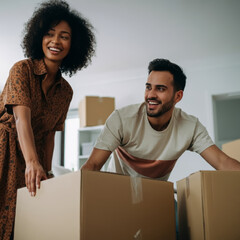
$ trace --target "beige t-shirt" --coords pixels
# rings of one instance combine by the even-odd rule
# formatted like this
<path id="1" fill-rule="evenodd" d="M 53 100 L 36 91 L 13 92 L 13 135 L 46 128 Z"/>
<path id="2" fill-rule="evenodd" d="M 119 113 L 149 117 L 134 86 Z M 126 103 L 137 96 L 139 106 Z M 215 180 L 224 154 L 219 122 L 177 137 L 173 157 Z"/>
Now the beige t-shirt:
<path id="1" fill-rule="evenodd" d="M 97 140 L 95 147 L 99 149 L 108 150 L 113 152 L 109 165 L 109 171 L 127 175 L 142 176 L 167 180 L 178 158 L 187 150 L 188 150 L 200 153 L 210 146 L 214 144 L 208 134 L 207 130 L 199 121 L 196 117 L 187 114 L 178 108 L 174 109 L 172 117 L 168 126 L 164 131 L 157 131 L 152 128 L 147 118 L 145 103 L 141 104 L 134 104 L 114 111 L 106 122 L 105 126 Z"/>

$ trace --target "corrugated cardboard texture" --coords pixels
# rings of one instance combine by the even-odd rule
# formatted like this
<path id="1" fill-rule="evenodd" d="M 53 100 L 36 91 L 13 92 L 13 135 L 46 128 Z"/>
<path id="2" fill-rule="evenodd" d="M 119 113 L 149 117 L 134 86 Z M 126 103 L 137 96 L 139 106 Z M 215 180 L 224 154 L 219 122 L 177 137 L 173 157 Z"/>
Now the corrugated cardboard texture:
<path id="1" fill-rule="evenodd" d="M 197 173 L 187 178 L 177 182 L 177 193 L 178 207 L 179 229 L 179 238 L 182 240 L 204 240 L 204 226 L 203 219 L 202 202 L 201 181 L 199 181 L 199 177 L 200 173 Z"/>
<path id="2" fill-rule="evenodd" d="M 224 152 L 231 157 L 239 161 L 240 161 L 240 139 L 226 143 L 222 145 L 222 151 Z"/>
<path id="3" fill-rule="evenodd" d="M 46 240 L 50 239 L 55 240 L 70 240 L 80 239 L 80 234 L 79 230 L 80 222 L 79 214 L 80 210 L 80 189 L 79 185 L 80 181 L 80 173 L 72 173 L 70 174 L 66 174 L 57 178 L 44 181 L 41 184 L 41 188 L 37 193 L 36 197 L 31 197 L 27 189 L 25 188 L 19 189 L 17 195 L 17 205 L 15 223 L 15 227 L 14 240 Z"/>
<path id="4" fill-rule="evenodd" d="M 177 182 L 179 218 L 179 227 L 181 239 L 202 240 L 224 240 L 228 239 L 235 240 L 240 239 L 240 209 L 239 205 L 240 201 L 240 189 L 239 185 L 240 181 L 240 171 L 202 171 L 191 175 L 189 177 Z"/>
<path id="5" fill-rule="evenodd" d="M 218 171 L 214 173 L 207 172 L 206 174 L 203 173 L 204 188 L 203 186 L 205 199 L 204 200 L 205 229 L 206 233 L 206 239 L 211 240 L 240 239 L 240 178 L 240 171 L 230 172 Z"/>
<path id="6" fill-rule="evenodd" d="M 108 173 L 88 171 L 72 173 L 43 182 L 41 189 L 35 198 L 30 197 L 26 188 L 18 190 L 17 214 L 16 216 L 15 235 L 15 240 L 32 240 L 53 239 L 64 240 L 68 239 L 75 240 L 103 240 L 119 240 L 138 239 L 157 240 L 162 239 L 171 240 L 175 240 L 175 224 L 173 184 L 169 182 L 163 182 L 155 180 L 143 179 L 135 182 L 142 185 L 142 197 L 137 201 L 133 201 L 132 192 L 132 184 L 131 177 Z"/>
<path id="7" fill-rule="evenodd" d="M 173 190 L 172 183 L 142 179 L 143 200 L 135 204 L 132 198 L 132 191 L 131 178 L 125 176 L 113 174 L 103 174 L 99 175 L 94 172 L 84 172 L 90 176 L 85 178 L 82 184 L 84 193 L 82 196 L 82 221 L 84 225 L 81 237 L 85 240 L 92 239 L 116 240 L 133 239 L 136 234 L 140 232 L 142 239 L 156 240 L 163 239 L 175 239 L 174 201 L 173 196 Z M 102 184 L 96 184 L 100 182 Z"/>
<path id="8" fill-rule="evenodd" d="M 91 96 L 87 96 L 82 100 L 80 102 L 79 107 L 80 127 L 92 126 L 101 125 L 105 124 L 105 122 L 111 113 L 114 111 L 115 107 L 115 99 L 111 97 L 103 97 Z"/>

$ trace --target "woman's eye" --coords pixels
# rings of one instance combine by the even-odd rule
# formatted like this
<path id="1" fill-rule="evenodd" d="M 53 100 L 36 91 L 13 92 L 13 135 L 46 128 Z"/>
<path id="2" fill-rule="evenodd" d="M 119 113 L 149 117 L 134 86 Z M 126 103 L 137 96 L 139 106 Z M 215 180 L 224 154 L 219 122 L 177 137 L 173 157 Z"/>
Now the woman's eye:
<path id="1" fill-rule="evenodd" d="M 67 36 L 62 36 L 60 37 L 64 40 L 68 40 L 70 38 Z"/>
<path id="2" fill-rule="evenodd" d="M 50 32 L 49 31 L 46 35 L 50 37 L 54 36 L 52 35 L 54 34 Z"/>

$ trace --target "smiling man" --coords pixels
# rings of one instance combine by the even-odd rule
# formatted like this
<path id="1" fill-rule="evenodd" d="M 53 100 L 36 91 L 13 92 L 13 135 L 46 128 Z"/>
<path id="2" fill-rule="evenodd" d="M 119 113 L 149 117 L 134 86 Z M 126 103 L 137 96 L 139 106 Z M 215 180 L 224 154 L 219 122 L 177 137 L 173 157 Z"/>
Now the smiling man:
<path id="1" fill-rule="evenodd" d="M 177 65 L 165 59 L 156 59 L 149 63 L 149 75 L 146 83 L 145 96 L 145 103 L 130 105 L 114 111 L 108 119 L 98 139 L 90 157 L 82 169 L 93 170 L 100 170 L 103 165 L 107 160 L 111 153 L 113 153 L 108 168 L 109 171 L 127 175 L 153 178 L 163 180 L 167 180 L 178 158 L 187 150 L 193 151 L 199 154 L 211 165 L 216 169 L 223 170 L 240 170 L 240 163 L 236 160 L 229 157 L 220 150 L 213 142 L 209 136 L 207 130 L 199 121 L 196 117 L 187 114 L 175 106 L 182 98 L 186 81 L 186 77 L 181 68 Z"/>

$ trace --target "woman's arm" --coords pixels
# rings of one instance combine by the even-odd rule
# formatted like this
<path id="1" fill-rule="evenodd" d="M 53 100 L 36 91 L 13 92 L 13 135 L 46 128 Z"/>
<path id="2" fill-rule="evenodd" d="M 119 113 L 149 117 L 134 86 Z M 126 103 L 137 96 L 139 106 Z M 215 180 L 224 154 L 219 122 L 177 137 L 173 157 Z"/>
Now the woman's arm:
<path id="1" fill-rule="evenodd" d="M 36 187 L 40 189 L 40 181 L 44 179 L 47 179 L 46 174 L 43 169 L 40 163 L 39 162 L 36 150 L 34 138 L 32 129 L 31 124 L 31 111 L 29 107 L 23 106 L 13 106 L 13 112 L 16 124 L 16 127 L 19 141 L 22 152 L 26 163 L 25 178 L 26 185 L 28 189 L 31 194 L 31 196 L 35 196 L 36 194 Z"/>

